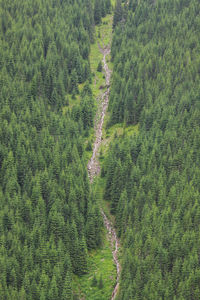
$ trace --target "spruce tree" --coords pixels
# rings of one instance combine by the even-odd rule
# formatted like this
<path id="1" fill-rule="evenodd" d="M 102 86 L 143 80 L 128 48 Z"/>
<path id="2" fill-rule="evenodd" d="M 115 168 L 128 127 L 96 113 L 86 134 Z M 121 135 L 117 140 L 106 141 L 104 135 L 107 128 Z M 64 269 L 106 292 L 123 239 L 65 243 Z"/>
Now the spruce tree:
<path id="1" fill-rule="evenodd" d="M 101 2 L 103 2 L 99 0 L 95 0 L 94 7 L 94 18 L 95 24 L 100 24 L 101 22 L 102 10 L 101 12 L 102 7 L 101 9 Z"/>
<path id="2" fill-rule="evenodd" d="M 67 272 L 65 279 L 64 285 L 61 298 L 63 300 L 72 300 L 73 298 L 72 293 L 71 278 L 69 272 Z"/>
<path id="3" fill-rule="evenodd" d="M 122 20 L 123 16 L 123 10 L 121 2 L 121 0 L 117 0 L 116 3 L 114 11 L 113 26 L 114 29 L 118 23 Z"/>
<path id="4" fill-rule="evenodd" d="M 102 65 L 101 60 L 98 65 L 97 70 L 98 72 L 102 72 Z"/>
<path id="5" fill-rule="evenodd" d="M 103 281 L 102 275 L 101 273 L 99 281 L 98 286 L 99 289 L 103 289 L 104 286 Z"/>
<path id="6" fill-rule="evenodd" d="M 92 287 L 96 287 L 98 282 L 96 276 L 96 274 L 94 274 L 91 285 Z"/>

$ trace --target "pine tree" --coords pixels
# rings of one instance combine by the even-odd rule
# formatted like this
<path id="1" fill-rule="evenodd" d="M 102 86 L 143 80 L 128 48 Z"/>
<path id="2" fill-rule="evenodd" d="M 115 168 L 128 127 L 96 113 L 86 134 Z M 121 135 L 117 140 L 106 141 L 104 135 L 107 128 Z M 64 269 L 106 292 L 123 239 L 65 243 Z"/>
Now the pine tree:
<path id="1" fill-rule="evenodd" d="M 111 13 L 111 0 L 106 0 L 105 4 L 106 10 L 106 11 L 108 14 Z"/>
<path id="2" fill-rule="evenodd" d="M 94 274 L 91 285 L 92 287 L 96 287 L 98 282 L 96 276 L 96 274 Z"/>
<path id="3" fill-rule="evenodd" d="M 102 11 L 101 10 L 101 1 L 97 0 L 95 0 L 94 9 L 94 18 L 95 24 L 100 24 L 101 22 Z"/>
<path id="4" fill-rule="evenodd" d="M 104 17 L 106 16 L 106 10 L 104 1 L 101 1 L 101 16 Z"/>
<path id="5" fill-rule="evenodd" d="M 61 299 L 64 300 L 71 300 L 73 299 L 72 294 L 71 278 L 70 274 L 71 273 L 67 272 L 65 279 L 64 285 L 62 293 L 62 295 Z"/>
<path id="6" fill-rule="evenodd" d="M 87 254 L 87 250 L 85 240 L 82 238 L 79 242 L 77 251 L 77 255 L 76 260 L 77 258 L 77 264 L 78 268 L 76 272 L 77 274 L 81 275 L 87 273 L 88 268 L 87 265 L 87 258 L 88 260 Z"/>
<path id="7" fill-rule="evenodd" d="M 98 287 L 99 289 L 103 289 L 104 286 L 102 276 L 101 274 L 100 277 Z"/>
<path id="8" fill-rule="evenodd" d="M 114 11 L 113 26 L 114 29 L 118 23 L 122 20 L 123 16 L 123 9 L 121 4 L 121 0 L 117 0 Z"/>
<path id="9" fill-rule="evenodd" d="M 121 192 L 121 191 L 123 184 L 122 167 L 120 161 L 118 161 L 115 170 L 113 180 L 111 196 L 111 212 L 114 213 L 116 212 L 117 207 Z"/>
<path id="10" fill-rule="evenodd" d="M 102 65 L 101 60 L 98 65 L 97 70 L 98 72 L 102 72 Z"/>
<path id="11" fill-rule="evenodd" d="M 48 295 L 48 299 L 51 300 L 58 300 L 59 298 L 59 292 L 57 286 L 57 284 L 55 276 L 52 277 L 54 278 L 52 278 L 50 287 Z"/>
<path id="12" fill-rule="evenodd" d="M 75 70 L 73 70 L 72 73 L 71 77 L 70 90 L 72 92 L 75 94 L 78 94 L 79 90 L 78 89 L 78 78 L 77 74 Z"/>
<path id="13" fill-rule="evenodd" d="M 86 228 L 86 236 L 87 246 L 90 251 L 90 249 L 94 249 L 96 248 L 96 244 L 95 239 L 96 239 L 95 232 L 95 223 L 92 217 L 87 221 Z"/>

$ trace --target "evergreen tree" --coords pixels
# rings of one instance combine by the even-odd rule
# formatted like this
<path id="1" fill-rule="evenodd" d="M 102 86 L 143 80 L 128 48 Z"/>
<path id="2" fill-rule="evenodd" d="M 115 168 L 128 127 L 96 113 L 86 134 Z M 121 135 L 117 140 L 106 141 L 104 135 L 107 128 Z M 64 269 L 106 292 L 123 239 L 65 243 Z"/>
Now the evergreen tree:
<path id="1" fill-rule="evenodd" d="M 101 23 L 102 9 L 102 1 L 96 0 L 95 0 L 94 7 L 94 18 L 95 24 L 99 24 Z"/>
<path id="2" fill-rule="evenodd" d="M 113 26 L 114 29 L 118 23 L 123 19 L 123 10 L 121 2 L 121 0 L 117 0 L 116 3 L 114 11 Z"/>
<path id="3" fill-rule="evenodd" d="M 64 300 L 71 300 L 73 299 L 72 294 L 72 290 L 71 281 L 70 274 L 67 272 L 65 279 L 64 285 L 62 293 L 62 295 L 61 299 Z"/>
<path id="4" fill-rule="evenodd" d="M 98 72 L 102 72 L 102 65 L 101 60 L 98 65 L 97 70 Z"/>
<path id="5" fill-rule="evenodd" d="M 96 287 L 98 282 L 96 276 L 96 274 L 94 274 L 92 281 L 92 282 L 91 286 L 94 287 Z"/>
<path id="6" fill-rule="evenodd" d="M 99 284 L 98 285 L 99 289 L 102 289 L 104 287 L 103 282 L 102 275 L 101 275 L 99 280 Z"/>
<path id="7" fill-rule="evenodd" d="M 72 299 L 72 290 L 71 283 L 73 279 L 72 272 L 82 274 L 87 271 L 87 259 L 86 234 L 87 212 L 90 191 L 83 158 L 84 152 L 85 134 L 93 124 L 94 112 L 94 101 L 90 87 L 91 75 L 89 60 L 90 44 L 93 40 L 94 32 L 94 10 L 91 1 L 85 1 L 81 0 L 56 2 L 52 0 L 22 2 L 14 0 L 7 5 L 1 4 L 2 23 L 0 27 L 0 128 L 0 196 L 1 200 L 0 229 L 1 258 L 0 263 L 0 299 L 57 299 L 63 296 Z M 66 110 L 65 107 L 71 99 L 69 92 L 75 97 L 80 83 L 84 85 L 83 94 L 77 104 L 76 113 L 72 113 L 71 107 Z M 64 293 L 64 280 L 67 273 L 66 284 Z"/>
<path id="8" fill-rule="evenodd" d="M 77 260 L 78 268 L 77 273 L 81 275 L 86 273 L 88 268 L 87 267 L 87 251 L 86 244 L 83 238 L 79 241 L 79 243 L 77 251 Z"/>
<path id="9" fill-rule="evenodd" d="M 48 297 L 50 300 L 54 300 L 52 299 L 57 300 L 59 297 L 59 292 L 58 290 L 55 276 L 54 275 L 51 281 L 50 289 L 49 290 Z"/>

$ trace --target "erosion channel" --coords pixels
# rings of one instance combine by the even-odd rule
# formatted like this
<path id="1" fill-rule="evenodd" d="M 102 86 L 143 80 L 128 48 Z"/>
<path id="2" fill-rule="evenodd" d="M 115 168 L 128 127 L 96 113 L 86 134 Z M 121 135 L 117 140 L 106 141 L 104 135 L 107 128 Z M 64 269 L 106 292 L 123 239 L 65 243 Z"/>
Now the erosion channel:
<path id="1" fill-rule="evenodd" d="M 103 62 L 103 67 L 105 75 L 106 91 L 100 96 L 99 103 L 99 108 L 97 114 L 95 125 L 95 141 L 93 147 L 93 153 L 91 158 L 88 164 L 88 174 L 90 179 L 90 183 L 92 183 L 95 176 L 99 175 L 100 171 L 100 166 L 98 158 L 99 154 L 99 151 L 102 139 L 102 131 L 103 127 L 104 119 L 108 105 L 109 100 L 110 82 L 111 72 L 106 61 L 106 57 L 110 54 L 110 46 L 105 46 L 101 47 L 98 43 L 99 50 L 103 55 L 102 64 Z M 117 277 L 114 289 L 112 293 L 111 300 L 115 299 L 118 291 L 119 285 L 120 269 L 120 264 L 118 259 L 119 245 L 119 241 L 114 227 L 112 223 L 108 218 L 101 207 L 101 212 L 104 222 L 104 224 L 107 230 L 107 235 L 111 245 L 113 258 L 117 271 Z"/>

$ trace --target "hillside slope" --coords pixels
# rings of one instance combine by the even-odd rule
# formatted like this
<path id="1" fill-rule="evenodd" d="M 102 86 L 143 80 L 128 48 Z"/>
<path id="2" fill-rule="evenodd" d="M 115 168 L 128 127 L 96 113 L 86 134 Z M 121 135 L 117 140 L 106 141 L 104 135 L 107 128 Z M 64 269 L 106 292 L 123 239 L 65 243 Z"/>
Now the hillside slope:
<path id="1" fill-rule="evenodd" d="M 200 231 L 199 223 L 200 217 L 200 173 L 199 169 L 200 159 L 200 106 L 199 102 L 200 88 L 200 30 L 199 16 L 200 6 L 199 1 L 166 1 L 162 0 L 152 1 L 140 1 L 131 0 L 115 12 L 116 21 L 112 47 L 112 58 L 114 66 L 110 100 L 109 104 L 110 118 L 108 126 L 121 122 L 126 126 L 136 124 L 139 130 L 131 136 L 125 133 L 120 137 L 115 137 L 104 164 L 102 176 L 106 182 L 104 197 L 110 202 L 111 209 L 116 218 L 118 233 L 122 240 L 123 250 L 123 258 L 119 300 L 140 299 L 199 299 L 200 271 L 199 249 L 200 245 L 199 239 Z"/>
<path id="2" fill-rule="evenodd" d="M 92 1 L 72 0 L 58 1 L 50 0 L 26 1 L 18 0 L 6 1 L 0 0 L 0 140 L 0 294 L 0 298 L 9 300 L 18 299 L 35 299 L 42 300 L 71 299 L 76 297 L 72 290 L 73 273 L 80 276 L 88 272 L 88 250 L 95 249 L 101 244 L 102 220 L 99 208 L 90 191 L 86 162 L 87 158 L 85 149 L 87 136 L 92 129 L 95 110 L 94 101 L 90 87 L 91 73 L 89 61 L 90 45 L 94 40 L 95 7 Z M 100 19 L 110 9 L 108 0 L 106 5 L 101 1 Z"/>

